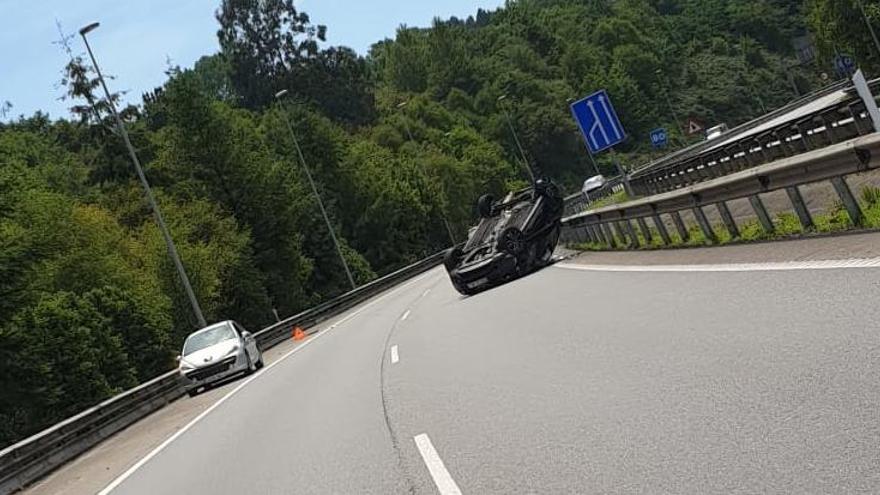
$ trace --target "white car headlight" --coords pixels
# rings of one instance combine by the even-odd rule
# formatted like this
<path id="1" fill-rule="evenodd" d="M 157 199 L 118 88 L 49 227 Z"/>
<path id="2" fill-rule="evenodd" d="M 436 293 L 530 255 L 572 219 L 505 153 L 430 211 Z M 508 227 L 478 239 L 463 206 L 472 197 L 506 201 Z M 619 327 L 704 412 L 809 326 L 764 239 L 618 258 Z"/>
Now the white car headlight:
<path id="1" fill-rule="evenodd" d="M 195 366 L 188 362 L 188 361 L 181 359 L 180 364 L 180 369 L 183 370 L 190 370 L 195 369 Z"/>

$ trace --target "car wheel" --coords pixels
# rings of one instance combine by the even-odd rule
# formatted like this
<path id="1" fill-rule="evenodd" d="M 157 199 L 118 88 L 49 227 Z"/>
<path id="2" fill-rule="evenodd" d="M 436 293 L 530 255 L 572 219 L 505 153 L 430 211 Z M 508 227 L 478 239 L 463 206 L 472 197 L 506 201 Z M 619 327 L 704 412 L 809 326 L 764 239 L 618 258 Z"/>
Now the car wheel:
<path id="1" fill-rule="evenodd" d="M 260 357 L 256 364 L 256 369 L 262 369 L 264 366 L 264 362 L 262 354 L 260 354 Z"/>
<path id="2" fill-rule="evenodd" d="M 250 355 L 245 350 L 245 353 L 247 361 L 247 368 L 245 374 L 249 375 L 253 374 L 256 370 L 256 366 L 251 359 Z"/>
<path id="3" fill-rule="evenodd" d="M 198 388 L 193 388 L 195 389 L 188 390 L 187 393 L 189 397 L 196 397 L 199 393 L 199 392 Z"/>
<path id="4" fill-rule="evenodd" d="M 489 194 L 483 194 L 479 199 L 477 205 L 478 212 L 481 218 L 489 218 L 494 215 L 492 215 L 492 206 L 494 201 L 494 197 Z"/>
<path id="5" fill-rule="evenodd" d="M 549 264 L 552 259 L 553 252 L 554 252 L 557 245 L 560 234 L 561 228 L 559 225 L 556 225 L 550 233 L 548 234 L 544 252 L 542 256 L 542 263 Z"/>
<path id="6" fill-rule="evenodd" d="M 507 253 L 514 255 L 520 255 L 526 247 L 525 239 L 522 231 L 516 227 L 508 227 L 499 235 L 497 245 L 498 249 Z"/>
<path id="7" fill-rule="evenodd" d="M 454 247 L 446 251 L 443 262 L 445 267 L 448 272 L 454 269 L 458 264 L 462 256 L 462 251 L 459 247 Z"/>

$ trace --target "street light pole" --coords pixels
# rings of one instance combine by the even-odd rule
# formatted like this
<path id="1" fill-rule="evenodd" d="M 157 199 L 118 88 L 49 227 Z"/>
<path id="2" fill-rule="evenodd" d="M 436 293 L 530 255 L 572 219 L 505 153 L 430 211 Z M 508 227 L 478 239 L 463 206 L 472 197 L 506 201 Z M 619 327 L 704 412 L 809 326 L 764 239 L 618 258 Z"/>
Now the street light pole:
<path id="1" fill-rule="evenodd" d="M 453 247 L 456 243 L 456 241 L 445 212 L 441 210 L 441 217 L 450 240 Z M 406 132 L 411 143 L 416 144 L 412 134 L 405 115 L 404 116 L 403 121 Z M 429 177 L 424 166 L 420 161 L 416 160 L 416 162 L 426 181 Z M 405 101 L 398 104 L 397 108 L 401 110 L 407 106 L 408 102 Z"/>
<path id="2" fill-rule="evenodd" d="M 334 230 L 326 211 L 311 174 L 288 117 L 282 106 L 281 113 L 283 117 L 303 168 L 331 237 L 338 255 L 341 261 L 352 289 L 356 289 L 357 287 L 347 262 L 343 254 Z M 280 99 L 287 94 L 288 90 L 282 90 L 274 95 L 280 106 Z"/>
<path id="3" fill-rule="evenodd" d="M 505 115 L 507 123 L 519 152 L 524 167 L 533 183 L 535 182 L 535 177 L 527 159 L 520 141 L 513 125 L 512 120 L 508 111 L 507 108 L 502 105 L 502 109 Z M 499 103 L 507 98 L 507 95 L 500 95 L 497 100 Z"/>
<path id="4" fill-rule="evenodd" d="M 880 57 L 880 42 L 875 31 L 868 18 L 865 10 L 863 0 L 857 0 L 858 5 L 863 18 L 868 28 L 873 40 L 874 44 Z"/>
<path id="5" fill-rule="evenodd" d="M 175 266 L 200 327 L 206 327 L 207 324 L 185 269 L 179 256 L 174 242 L 171 236 L 140 163 L 123 122 L 116 108 L 101 72 L 91 49 L 86 36 L 89 32 L 99 27 L 99 23 L 95 22 L 83 28 L 79 32 L 85 43 L 87 50 L 100 82 L 115 120 L 119 133 L 122 137 L 141 183 L 145 191 L 148 200 Z"/>
<path id="6" fill-rule="evenodd" d="M 410 142 L 415 143 L 415 141 L 412 134 L 405 115 L 404 116 L 403 121 L 406 133 Z M 402 111 L 403 108 L 407 106 L 408 102 L 405 101 L 398 104 L 397 108 Z"/>

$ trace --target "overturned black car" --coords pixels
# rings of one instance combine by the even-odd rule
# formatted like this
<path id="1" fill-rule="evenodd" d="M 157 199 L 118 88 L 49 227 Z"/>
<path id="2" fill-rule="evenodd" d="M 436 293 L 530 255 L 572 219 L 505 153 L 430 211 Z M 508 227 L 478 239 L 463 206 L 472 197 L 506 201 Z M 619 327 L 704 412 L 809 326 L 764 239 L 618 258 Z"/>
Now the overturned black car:
<path id="1" fill-rule="evenodd" d="M 537 180 L 533 187 L 510 193 L 501 201 L 496 202 L 489 194 L 479 198 L 478 209 L 481 219 L 463 247 L 452 248 L 446 254 L 444 262 L 454 288 L 462 294 L 469 295 L 520 276 L 550 263 L 560 232 L 564 201 L 557 187 L 548 180 Z"/>

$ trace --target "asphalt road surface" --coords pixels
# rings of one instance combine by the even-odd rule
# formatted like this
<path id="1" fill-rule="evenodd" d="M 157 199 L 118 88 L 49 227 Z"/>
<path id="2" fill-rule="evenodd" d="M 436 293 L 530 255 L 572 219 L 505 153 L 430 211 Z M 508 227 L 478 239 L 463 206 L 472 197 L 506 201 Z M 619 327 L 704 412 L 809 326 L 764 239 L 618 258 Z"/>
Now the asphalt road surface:
<path id="1" fill-rule="evenodd" d="M 674 270 L 665 272 L 579 270 L 555 266 L 468 299 L 455 293 L 441 270 L 435 270 L 343 320 L 249 379 L 228 387 L 230 393 L 129 470 L 104 491 L 115 494 L 462 493 L 880 493 L 880 268 L 815 269 L 806 265 L 780 271 L 745 266 L 732 272 Z"/>

